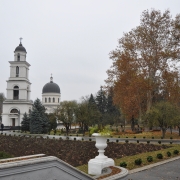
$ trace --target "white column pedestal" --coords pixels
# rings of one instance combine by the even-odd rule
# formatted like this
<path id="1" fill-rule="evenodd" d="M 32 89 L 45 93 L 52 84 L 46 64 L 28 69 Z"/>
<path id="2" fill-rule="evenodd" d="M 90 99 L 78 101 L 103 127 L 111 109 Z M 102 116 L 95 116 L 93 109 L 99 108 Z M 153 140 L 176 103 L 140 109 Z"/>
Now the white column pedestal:
<path id="1" fill-rule="evenodd" d="M 88 174 L 95 175 L 100 175 L 102 173 L 102 169 L 106 167 L 113 166 L 114 166 L 114 160 L 104 155 L 105 150 L 104 150 L 107 146 L 107 141 L 106 143 L 107 138 L 100 135 L 101 134 L 96 133 L 92 134 L 92 135 L 96 137 L 96 142 L 95 146 L 97 147 L 99 154 L 99 155 L 95 157 L 96 158 L 90 160 L 88 163 Z"/>
<path id="2" fill-rule="evenodd" d="M 88 163 L 88 174 L 94 175 L 98 175 L 102 174 L 102 169 L 106 167 L 113 166 L 114 166 L 114 160 L 110 158 L 105 159 L 107 160 L 102 160 L 94 158 L 95 159 L 91 159 Z"/>

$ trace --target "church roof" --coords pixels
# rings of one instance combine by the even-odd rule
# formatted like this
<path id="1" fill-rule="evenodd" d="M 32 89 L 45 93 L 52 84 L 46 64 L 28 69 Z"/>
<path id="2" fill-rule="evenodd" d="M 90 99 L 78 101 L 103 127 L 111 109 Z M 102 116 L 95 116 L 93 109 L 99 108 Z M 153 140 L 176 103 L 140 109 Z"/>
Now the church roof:
<path id="1" fill-rule="evenodd" d="M 45 84 L 42 90 L 42 93 L 59 93 L 60 95 L 60 87 L 55 83 L 54 83 L 52 79 L 53 79 L 51 76 L 51 79 L 49 83 Z"/>
<path id="2" fill-rule="evenodd" d="M 18 51 L 25 52 L 26 52 L 26 50 L 21 43 L 22 42 L 20 42 L 19 46 L 17 46 L 14 52 Z"/>

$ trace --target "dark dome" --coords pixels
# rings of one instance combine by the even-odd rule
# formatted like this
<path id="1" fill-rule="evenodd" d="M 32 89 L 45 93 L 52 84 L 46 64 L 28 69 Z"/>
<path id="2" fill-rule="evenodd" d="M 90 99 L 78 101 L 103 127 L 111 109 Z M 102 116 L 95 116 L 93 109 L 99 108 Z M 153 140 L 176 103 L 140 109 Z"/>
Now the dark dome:
<path id="1" fill-rule="evenodd" d="M 25 52 L 26 52 L 26 49 L 22 46 L 21 42 L 18 47 L 17 46 L 14 52 L 18 51 Z"/>
<path id="2" fill-rule="evenodd" d="M 60 89 L 58 85 L 55 83 L 53 83 L 52 81 L 44 85 L 43 90 L 42 88 L 42 93 L 60 93 Z"/>

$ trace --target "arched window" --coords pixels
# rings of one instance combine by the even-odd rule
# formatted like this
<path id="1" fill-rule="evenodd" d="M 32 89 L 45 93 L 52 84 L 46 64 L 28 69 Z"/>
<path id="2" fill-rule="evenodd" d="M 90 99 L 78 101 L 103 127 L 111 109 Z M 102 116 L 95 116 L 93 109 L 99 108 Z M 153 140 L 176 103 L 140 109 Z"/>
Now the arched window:
<path id="1" fill-rule="evenodd" d="M 20 61 L 20 54 L 18 53 L 17 57 L 17 61 Z"/>
<path id="2" fill-rule="evenodd" d="M 47 103 L 47 98 L 45 98 L 45 103 Z"/>
<path id="3" fill-rule="evenodd" d="M 58 99 L 58 104 L 59 102 L 59 97 Z"/>
<path id="4" fill-rule="evenodd" d="M 17 65 L 16 70 L 16 77 L 19 77 L 19 67 Z"/>
<path id="5" fill-rule="evenodd" d="M 9 112 L 12 113 L 19 113 L 17 109 L 13 109 Z"/>
<path id="6" fill-rule="evenodd" d="M 14 100 L 18 100 L 19 98 L 19 87 L 18 86 L 14 86 L 13 93 L 13 98 Z"/>
<path id="7" fill-rule="evenodd" d="M 51 98 L 49 96 L 49 102 L 51 102 Z"/>
<path id="8" fill-rule="evenodd" d="M 55 98 L 53 98 L 53 104 L 55 102 Z"/>

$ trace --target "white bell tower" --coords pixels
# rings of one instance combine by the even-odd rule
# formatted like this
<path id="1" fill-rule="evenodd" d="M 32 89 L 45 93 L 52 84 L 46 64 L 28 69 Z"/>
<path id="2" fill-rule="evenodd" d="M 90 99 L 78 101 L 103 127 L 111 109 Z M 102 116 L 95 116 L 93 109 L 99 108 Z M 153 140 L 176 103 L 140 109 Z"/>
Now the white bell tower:
<path id="1" fill-rule="evenodd" d="M 25 111 L 28 115 L 32 107 L 32 101 L 30 100 L 31 84 L 29 80 L 29 69 L 30 65 L 26 60 L 26 55 L 27 53 L 21 42 L 23 38 L 20 38 L 20 42 L 19 46 L 15 48 L 14 55 L 14 61 L 9 61 L 10 65 L 10 76 L 8 80 L 7 81 L 7 98 L 4 102 L 3 104 L 2 123 L 6 126 L 11 127 L 11 129 L 18 129 L 21 125 L 22 118 Z"/>

